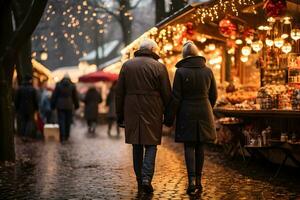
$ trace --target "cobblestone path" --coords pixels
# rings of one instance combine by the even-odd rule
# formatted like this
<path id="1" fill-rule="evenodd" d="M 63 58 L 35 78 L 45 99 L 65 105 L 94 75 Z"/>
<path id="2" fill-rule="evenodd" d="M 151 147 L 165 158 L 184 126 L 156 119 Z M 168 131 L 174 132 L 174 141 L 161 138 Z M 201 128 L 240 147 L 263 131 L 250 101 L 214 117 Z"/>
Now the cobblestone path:
<path id="1" fill-rule="evenodd" d="M 156 162 L 156 171 L 153 183 L 155 191 L 153 196 L 138 196 L 135 179 L 132 167 L 131 146 L 124 144 L 123 134 L 119 137 L 106 135 L 107 127 L 102 125 L 97 127 L 97 135 L 87 135 L 85 123 L 76 120 L 72 130 L 70 141 L 64 144 L 56 143 L 45 143 L 40 141 L 24 142 L 17 138 L 16 141 L 17 161 L 15 165 L 0 164 L 0 199 L 119 199 L 218 199 L 227 200 L 243 199 L 247 200 L 272 199 L 280 200 L 289 199 L 300 199 L 300 175 L 295 175 L 296 170 L 284 170 L 277 179 L 269 182 L 268 178 L 275 172 L 274 165 L 253 164 L 247 167 L 243 162 L 237 160 L 231 161 L 217 151 L 212 151 L 210 147 L 206 152 L 203 183 L 204 193 L 190 197 L 185 194 L 187 180 L 183 157 L 183 149 L 181 144 L 174 144 L 172 137 L 163 137 L 163 143 L 158 149 L 158 156 Z"/>

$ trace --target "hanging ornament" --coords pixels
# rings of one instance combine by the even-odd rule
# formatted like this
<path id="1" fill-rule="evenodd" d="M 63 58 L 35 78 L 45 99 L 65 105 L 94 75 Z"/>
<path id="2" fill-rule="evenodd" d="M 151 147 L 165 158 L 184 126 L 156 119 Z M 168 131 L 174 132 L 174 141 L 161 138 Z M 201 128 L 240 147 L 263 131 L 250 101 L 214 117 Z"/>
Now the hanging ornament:
<path id="1" fill-rule="evenodd" d="M 290 43 L 285 43 L 281 48 L 282 51 L 287 54 L 287 53 L 291 52 L 292 48 L 292 47 Z"/>
<path id="2" fill-rule="evenodd" d="M 296 41 L 299 39 L 300 39 L 300 29 L 295 28 L 297 29 L 293 29 L 291 30 L 291 34 L 290 34 L 292 39 Z"/>
<path id="3" fill-rule="evenodd" d="M 266 38 L 265 42 L 268 47 L 270 47 L 274 45 L 274 41 L 268 38 Z"/>
<path id="4" fill-rule="evenodd" d="M 276 39 L 275 37 L 274 43 L 277 48 L 281 48 L 282 47 L 284 43 L 284 39 L 280 38 L 282 37 L 277 37 Z"/>
<path id="5" fill-rule="evenodd" d="M 188 40 L 193 40 L 194 34 L 195 34 L 194 27 L 193 23 L 191 22 L 187 22 L 185 25 L 185 29 L 182 34 L 181 38 L 179 40 L 180 43 L 184 43 Z"/>
<path id="6" fill-rule="evenodd" d="M 247 62 L 248 60 L 248 56 L 241 56 L 240 59 L 243 63 Z"/>
<path id="7" fill-rule="evenodd" d="M 251 44 L 252 49 L 256 52 L 259 52 L 261 50 L 263 46 L 263 42 L 259 40 L 260 41 L 256 41 Z"/>
<path id="8" fill-rule="evenodd" d="M 235 38 L 237 29 L 237 26 L 234 24 L 228 19 L 225 18 L 223 19 L 219 22 L 219 30 L 221 34 L 225 37 L 231 37 Z"/>
<path id="9" fill-rule="evenodd" d="M 244 44 L 242 43 L 244 42 L 240 39 L 238 39 L 234 42 L 238 45 Z"/>
<path id="10" fill-rule="evenodd" d="M 245 56 L 249 56 L 251 53 L 251 47 L 247 46 L 244 46 L 241 50 L 242 54 Z"/>
<path id="11" fill-rule="evenodd" d="M 266 12 L 267 16 L 273 17 L 277 17 L 283 15 L 285 13 L 287 6 L 286 0 L 264 0 L 264 3 L 263 8 Z"/>

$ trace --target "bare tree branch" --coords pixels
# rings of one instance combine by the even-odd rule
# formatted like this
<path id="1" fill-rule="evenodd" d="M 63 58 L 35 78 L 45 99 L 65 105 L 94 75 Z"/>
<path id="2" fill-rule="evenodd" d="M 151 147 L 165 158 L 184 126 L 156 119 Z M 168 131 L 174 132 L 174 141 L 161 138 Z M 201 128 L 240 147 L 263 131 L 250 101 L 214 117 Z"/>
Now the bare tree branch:
<path id="1" fill-rule="evenodd" d="M 11 38 L 12 38 L 8 43 L 6 46 L 6 51 L 4 55 L 0 58 L 0 66 L 5 65 L 4 62 L 8 62 L 17 51 L 21 48 L 24 43 L 31 35 L 35 29 L 39 22 L 47 3 L 47 0 L 33 0 L 33 1 L 29 10 L 26 16 L 21 24 L 14 33 Z"/>
<path id="2" fill-rule="evenodd" d="M 97 5 L 99 9 L 103 10 L 103 11 L 112 16 L 118 21 L 120 22 L 121 20 L 118 14 L 104 6 L 103 3 L 98 3 Z"/>
<path id="3" fill-rule="evenodd" d="M 136 4 L 135 5 L 130 7 L 130 10 L 137 8 L 140 3 L 142 0 L 138 0 Z"/>

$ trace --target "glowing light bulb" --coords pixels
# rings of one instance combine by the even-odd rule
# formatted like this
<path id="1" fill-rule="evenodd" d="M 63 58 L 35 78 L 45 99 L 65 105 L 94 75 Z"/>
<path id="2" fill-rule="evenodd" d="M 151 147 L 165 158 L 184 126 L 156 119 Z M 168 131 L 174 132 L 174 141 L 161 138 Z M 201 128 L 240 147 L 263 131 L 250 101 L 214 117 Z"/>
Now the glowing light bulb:
<path id="1" fill-rule="evenodd" d="M 256 52 L 259 52 L 261 50 L 263 46 L 263 42 L 259 40 L 260 41 L 256 41 L 251 44 L 252 49 Z"/>
<path id="2" fill-rule="evenodd" d="M 300 39 L 300 29 L 292 29 L 291 32 L 291 38 L 296 41 L 299 39 Z"/>
<path id="3" fill-rule="evenodd" d="M 240 39 L 238 39 L 234 42 L 238 45 L 240 45 L 244 42 Z"/>
<path id="4" fill-rule="evenodd" d="M 287 54 L 287 53 L 291 52 L 292 48 L 292 47 L 290 43 L 285 43 L 281 48 L 282 51 Z"/>
<path id="5" fill-rule="evenodd" d="M 272 46 L 274 45 L 274 41 L 268 38 L 266 38 L 265 42 L 267 46 L 271 47 Z"/>
<path id="6" fill-rule="evenodd" d="M 245 56 L 249 56 L 251 53 L 251 47 L 247 46 L 244 46 L 241 50 L 242 54 Z"/>
<path id="7" fill-rule="evenodd" d="M 281 48 L 282 47 L 284 43 L 284 39 L 283 39 L 280 37 L 276 38 L 275 37 L 274 43 L 276 47 Z"/>
<path id="8" fill-rule="evenodd" d="M 248 56 L 241 56 L 240 59 L 243 63 L 247 62 L 248 60 Z"/>

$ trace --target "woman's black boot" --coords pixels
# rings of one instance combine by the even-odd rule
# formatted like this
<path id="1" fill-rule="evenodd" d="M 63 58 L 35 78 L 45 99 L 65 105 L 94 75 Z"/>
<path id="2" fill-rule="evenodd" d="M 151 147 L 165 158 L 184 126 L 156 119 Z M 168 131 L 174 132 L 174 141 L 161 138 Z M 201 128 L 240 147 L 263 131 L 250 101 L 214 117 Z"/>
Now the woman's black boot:
<path id="1" fill-rule="evenodd" d="M 198 189 L 198 192 L 202 192 L 203 187 L 202 189 L 201 179 L 201 176 L 196 176 L 196 189 Z"/>
<path id="2" fill-rule="evenodd" d="M 189 184 L 188 182 L 188 187 L 186 191 L 187 194 L 191 194 L 195 192 L 196 191 L 195 178 L 196 177 L 189 177 L 188 180 Z"/>

